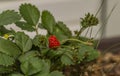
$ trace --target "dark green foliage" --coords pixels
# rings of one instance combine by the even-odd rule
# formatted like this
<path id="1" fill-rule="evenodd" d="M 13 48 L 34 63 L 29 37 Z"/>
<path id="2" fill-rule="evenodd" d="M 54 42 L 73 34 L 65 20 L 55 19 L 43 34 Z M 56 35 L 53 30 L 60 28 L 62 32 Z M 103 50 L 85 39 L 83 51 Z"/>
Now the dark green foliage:
<path id="1" fill-rule="evenodd" d="M 54 28 L 56 23 L 54 18 L 53 15 L 48 11 L 46 10 L 42 12 L 41 20 L 42 24 L 42 26 L 49 32 L 47 33 L 53 34 Z"/>
<path id="2" fill-rule="evenodd" d="M 64 76 L 63 71 L 66 67 L 69 67 L 78 65 L 83 63 L 90 62 L 98 58 L 99 54 L 97 50 L 95 49 L 94 48 L 94 39 L 91 39 L 84 37 L 79 36 L 79 34 L 84 31 L 83 30 L 87 28 L 98 24 L 98 20 L 95 16 L 88 13 L 82 20 L 81 25 L 82 23 L 82 31 L 78 32 L 78 37 L 74 36 L 69 29 L 62 21 L 56 22 L 54 17 L 50 12 L 46 10 L 42 11 L 42 15 L 40 17 L 40 12 L 36 6 L 29 4 L 22 4 L 19 9 L 20 15 L 17 12 L 8 10 L 0 14 L 0 62 L 0 76 Z M 15 32 L 14 29 L 10 30 L 6 29 L 4 25 L 12 24 L 10 23 L 14 23 L 23 30 L 29 31 L 32 32 L 36 32 L 36 34 L 33 39 L 22 31 L 20 32 Z M 55 35 L 60 43 L 60 46 L 59 46 L 55 48 L 49 48 L 49 40 L 48 40 L 50 35 Z M 44 29 L 48 32 L 47 33 L 46 35 L 40 35 L 38 29 L 40 28 Z M 8 37 L 10 32 L 12 36 L 12 39 L 6 38 L 5 39 L 4 34 L 8 34 Z M 75 68 L 74 68 L 74 69 L 78 70 Z"/>
<path id="3" fill-rule="evenodd" d="M 61 41 L 64 39 L 70 38 L 72 35 L 71 31 L 69 29 L 64 23 L 59 21 L 60 22 L 56 23 L 56 27 L 55 25 L 53 34 Z"/>
<path id="4" fill-rule="evenodd" d="M 33 27 L 34 26 L 25 22 L 20 21 L 15 23 L 15 24 L 17 24 L 15 25 L 21 28 L 22 30 L 26 30 L 31 32 L 35 30 L 35 28 Z"/>
<path id="5" fill-rule="evenodd" d="M 19 56 L 21 52 L 19 48 L 18 48 L 16 44 L 11 41 L 0 38 L 0 52 L 7 55 L 11 56 L 15 58 Z"/>
<path id="6" fill-rule="evenodd" d="M 19 9 L 21 15 L 25 21 L 23 22 L 24 21 L 19 21 L 15 23 L 15 24 L 23 30 L 26 30 L 31 32 L 36 30 L 35 29 L 38 27 L 39 22 L 38 24 L 39 21 L 40 15 L 40 14 L 39 10 L 33 5 L 29 4 L 22 4 Z"/>
<path id="7" fill-rule="evenodd" d="M 7 33 L 10 33 L 11 31 L 2 26 L 0 26 L 0 36 L 2 36 Z"/>
<path id="8" fill-rule="evenodd" d="M 33 44 L 38 47 L 41 48 L 46 48 L 48 45 L 47 37 L 43 35 L 36 35 L 33 40 Z"/>
<path id="9" fill-rule="evenodd" d="M 8 66 L 10 67 L 6 66 L 8 67 L 4 66 L 0 66 L 0 74 L 4 73 L 2 74 L 7 73 L 9 73 L 13 71 L 12 67 L 13 68 L 14 67 Z"/>
<path id="10" fill-rule="evenodd" d="M 22 4 L 19 9 L 20 13 L 26 22 L 31 25 L 37 25 L 38 21 L 39 21 L 40 13 L 38 9 L 33 5 L 29 4 Z"/>
<path id="11" fill-rule="evenodd" d="M 26 52 L 30 50 L 32 47 L 32 41 L 29 37 L 29 35 L 28 37 L 25 33 L 21 32 L 17 32 L 19 33 L 16 33 L 15 38 L 15 42 L 19 47 L 22 51 L 22 52 Z"/>
<path id="12" fill-rule="evenodd" d="M 15 61 L 14 58 L 11 57 L 5 54 L 0 53 L 0 65 L 7 66 L 14 64 Z"/>
<path id="13" fill-rule="evenodd" d="M 41 71 L 43 66 L 42 60 L 36 57 L 33 57 L 29 59 L 21 64 L 21 68 L 22 72 L 26 75 L 32 75 Z"/>
<path id="14" fill-rule="evenodd" d="M 6 10 L 8 11 L 3 11 L 0 15 L 0 27 L 4 25 L 8 25 L 9 24 L 14 23 L 20 20 L 21 18 L 19 14 L 13 10 Z"/>

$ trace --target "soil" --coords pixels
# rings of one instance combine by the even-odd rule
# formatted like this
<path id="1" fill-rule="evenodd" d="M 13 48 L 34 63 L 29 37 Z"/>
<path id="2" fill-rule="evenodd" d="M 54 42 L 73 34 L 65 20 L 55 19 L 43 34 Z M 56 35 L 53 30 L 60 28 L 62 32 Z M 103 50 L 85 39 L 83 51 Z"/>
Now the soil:
<path id="1" fill-rule="evenodd" d="M 92 76 L 120 76 L 120 50 L 119 52 L 120 48 L 119 45 L 120 47 L 120 42 L 119 44 L 120 40 L 120 37 L 112 37 L 114 38 L 110 38 L 102 39 L 98 47 L 99 50 L 104 50 L 101 52 L 104 52 L 107 48 L 107 52 L 102 56 L 99 56 L 101 57 L 97 60 L 97 64 L 95 64 L 99 67 L 98 72 L 100 72 L 101 70 L 102 75 L 96 75 L 98 74 Z"/>
<path id="2" fill-rule="evenodd" d="M 68 76 L 120 76 L 120 54 L 107 53 L 103 55 L 101 53 L 101 55 L 98 59 L 89 63 L 88 63 L 77 65 L 77 68 L 79 69 L 76 69 L 80 71 L 75 72 L 77 71 L 73 69 L 76 67 L 76 66 L 68 67 L 66 70 L 65 75 Z M 72 72 L 71 74 L 69 73 Z M 80 74 L 75 74 L 78 73 Z"/>
<path id="3" fill-rule="evenodd" d="M 101 67 L 104 75 L 102 76 L 120 76 L 120 54 L 107 53 L 97 62 L 101 64 Z"/>
<path id="4" fill-rule="evenodd" d="M 120 54 L 107 53 L 103 56 L 100 56 L 100 57 L 94 65 L 94 63 L 87 68 L 88 69 L 84 74 L 83 76 L 120 76 Z"/>

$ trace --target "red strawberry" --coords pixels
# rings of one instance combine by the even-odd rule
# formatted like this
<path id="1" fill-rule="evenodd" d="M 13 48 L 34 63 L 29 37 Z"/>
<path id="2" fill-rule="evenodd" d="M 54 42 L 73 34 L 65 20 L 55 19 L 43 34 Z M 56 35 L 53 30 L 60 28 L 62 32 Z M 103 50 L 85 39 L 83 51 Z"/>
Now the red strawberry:
<path id="1" fill-rule="evenodd" d="M 51 35 L 49 38 L 49 48 L 56 48 L 60 46 L 60 43 L 56 37 L 57 36 Z"/>

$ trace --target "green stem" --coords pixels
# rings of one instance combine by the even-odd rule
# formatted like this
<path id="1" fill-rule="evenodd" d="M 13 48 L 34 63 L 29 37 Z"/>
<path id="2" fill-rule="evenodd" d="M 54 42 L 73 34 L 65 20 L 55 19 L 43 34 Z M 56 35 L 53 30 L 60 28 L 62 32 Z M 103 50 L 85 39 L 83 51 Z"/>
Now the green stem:
<path id="1" fill-rule="evenodd" d="M 90 28 L 89 26 L 86 32 L 84 37 L 87 37 L 87 35 L 90 29 Z"/>
<path id="2" fill-rule="evenodd" d="M 100 11 L 103 6 L 104 2 L 104 0 L 102 0 L 101 4 L 96 13 L 95 16 L 96 17 Z"/>
<path id="3" fill-rule="evenodd" d="M 111 10 L 106 19 L 103 23 L 103 25 L 98 29 L 97 33 L 96 33 L 94 38 L 96 38 L 99 32 L 102 31 L 104 31 L 102 30 L 106 27 L 105 26 L 110 18 L 117 5 L 117 3 L 116 3 Z M 104 32 L 102 32 L 99 40 L 96 46 L 96 48 L 97 48 L 102 39 Z"/>
<path id="4" fill-rule="evenodd" d="M 79 37 L 79 35 L 87 28 L 82 27 L 77 34 L 77 36 L 75 37 Z"/>
<path id="5" fill-rule="evenodd" d="M 39 34 L 38 31 L 39 22 L 38 22 L 35 27 L 36 36 L 37 35 Z"/>
<path id="6" fill-rule="evenodd" d="M 36 29 L 36 35 L 38 35 L 38 29 Z"/>
<path id="7" fill-rule="evenodd" d="M 90 34 L 90 38 L 92 38 L 93 27 L 91 27 Z"/>
<path id="8" fill-rule="evenodd" d="M 62 43 L 62 44 L 68 41 L 73 41 L 81 43 L 87 45 L 93 45 L 93 43 L 87 42 L 81 41 L 83 40 L 73 39 L 65 39 L 67 40 L 63 40 Z"/>
<path id="9" fill-rule="evenodd" d="M 36 35 L 40 34 L 38 32 L 38 27 L 39 23 L 37 23 L 37 25 L 35 27 Z"/>

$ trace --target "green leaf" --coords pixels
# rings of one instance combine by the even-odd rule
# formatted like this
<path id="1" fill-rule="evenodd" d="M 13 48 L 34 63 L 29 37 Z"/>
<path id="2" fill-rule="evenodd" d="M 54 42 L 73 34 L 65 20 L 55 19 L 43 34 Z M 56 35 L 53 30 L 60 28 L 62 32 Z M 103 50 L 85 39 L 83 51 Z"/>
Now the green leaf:
<path id="1" fill-rule="evenodd" d="M 45 49 L 41 49 L 41 51 L 40 51 L 42 56 L 46 56 L 49 51 L 50 51 L 49 48 L 43 48 Z"/>
<path id="2" fill-rule="evenodd" d="M 15 38 L 15 42 L 23 52 L 25 52 L 29 51 L 32 47 L 32 41 L 29 37 L 29 35 L 28 37 L 25 33 L 21 32 L 17 32 L 19 33 L 16 33 Z"/>
<path id="3" fill-rule="evenodd" d="M 11 31 L 7 29 L 3 26 L 0 26 L 0 36 L 2 36 L 7 33 L 10 33 Z"/>
<path id="4" fill-rule="evenodd" d="M 54 32 L 53 33 L 59 40 L 63 40 L 71 37 L 72 35 L 72 34 L 68 27 L 66 27 L 66 25 L 62 22 L 58 22 L 54 28 Z"/>
<path id="5" fill-rule="evenodd" d="M 61 58 L 62 65 L 63 64 L 68 65 L 72 65 L 73 63 L 73 61 L 70 56 L 66 55 L 63 55 Z"/>
<path id="6" fill-rule="evenodd" d="M 57 28 L 61 30 L 64 34 L 65 35 L 69 37 L 73 36 L 72 35 L 71 31 L 70 30 L 63 22 L 59 21 L 56 26 Z M 63 28 L 64 28 L 64 29 L 63 30 Z"/>
<path id="7" fill-rule="evenodd" d="M 99 57 L 99 53 L 98 50 L 93 50 L 95 49 L 91 50 L 88 52 L 88 56 L 86 57 L 86 61 L 91 61 L 98 58 Z"/>
<path id="8" fill-rule="evenodd" d="M 52 71 L 54 72 L 51 72 L 50 76 L 65 76 L 61 73 L 63 72 L 56 71 Z"/>
<path id="9" fill-rule="evenodd" d="M 5 73 L 9 73 L 13 71 L 13 67 L 8 66 L 10 67 L 6 66 L 8 67 L 4 66 L 0 66 L 0 74 L 3 73 L 1 74 Z"/>
<path id="10" fill-rule="evenodd" d="M 87 46 L 82 46 L 78 48 L 77 56 L 78 60 L 78 63 L 82 62 L 85 57 L 86 52 L 90 49 L 87 48 Z"/>
<path id="11" fill-rule="evenodd" d="M 41 23 L 42 21 L 42 26 L 51 34 L 53 34 L 53 29 L 54 31 L 53 27 L 54 28 L 56 23 L 54 18 L 53 15 L 48 11 L 46 10 L 42 12 L 41 21 L 42 19 Z"/>
<path id="12" fill-rule="evenodd" d="M 43 25 L 40 23 L 39 22 L 38 26 L 40 29 L 44 29 Z"/>
<path id="13" fill-rule="evenodd" d="M 33 40 L 33 44 L 38 47 L 41 48 L 46 48 L 48 45 L 48 40 L 46 36 L 42 35 L 36 35 Z"/>
<path id="14" fill-rule="evenodd" d="M 12 42 L 8 40 L 6 40 L 2 38 L 0 38 L 0 52 L 13 57 L 18 57 L 20 54 L 21 53 L 19 48 Z"/>
<path id="15" fill-rule="evenodd" d="M 46 54 L 44 55 L 49 57 L 49 59 L 60 57 L 64 52 L 63 50 L 59 50 L 59 47 L 56 51 L 52 49 L 45 49 L 47 50 L 43 49 L 45 50 L 41 50 L 45 52 L 41 52 L 44 53 Z"/>
<path id="16" fill-rule="evenodd" d="M 41 73 L 40 71 L 41 74 L 45 73 L 49 73 L 50 71 L 50 61 L 48 60 L 42 60 L 43 66 Z"/>
<path id="17" fill-rule="evenodd" d="M 29 4 L 22 4 L 19 9 L 20 13 L 24 19 L 25 20 L 26 20 L 28 24 L 36 26 L 34 25 L 37 25 L 38 22 L 40 17 L 40 13 L 38 9 L 37 7 L 36 9 L 36 6 Z"/>
<path id="18" fill-rule="evenodd" d="M 24 62 L 24 63 L 21 64 L 21 68 L 22 72 L 26 75 L 32 75 L 41 71 L 43 66 L 42 60 L 36 57 L 30 59 L 29 60 Z"/>
<path id="19" fill-rule="evenodd" d="M 50 63 L 48 61 L 42 60 L 43 64 L 43 68 L 42 68 L 41 72 L 40 72 L 36 75 L 34 76 L 51 76 L 49 75 L 50 69 Z"/>
<path id="20" fill-rule="evenodd" d="M 29 60 L 30 59 L 38 55 L 38 52 L 36 51 L 31 51 L 27 53 L 20 56 L 19 59 L 21 63 L 22 63 Z"/>
<path id="21" fill-rule="evenodd" d="M 7 25 L 13 23 L 14 23 L 20 20 L 21 18 L 19 14 L 13 10 L 9 10 L 2 12 L 0 15 L 0 26 Z"/>
<path id="22" fill-rule="evenodd" d="M 15 25 L 21 28 L 22 30 L 26 30 L 31 32 L 36 30 L 35 29 L 33 26 L 34 25 L 29 24 L 25 22 L 20 21 L 15 23 L 15 24 L 17 24 Z"/>
<path id="23" fill-rule="evenodd" d="M 84 58 L 84 61 L 91 61 L 97 58 L 98 58 L 99 54 L 97 50 L 95 49 L 93 48 L 95 47 L 84 45 L 79 45 L 81 46 L 78 51 L 78 58 L 80 63 Z"/>
<path id="24" fill-rule="evenodd" d="M 19 73 L 14 73 L 9 75 L 10 76 L 25 76 Z"/>
<path id="25" fill-rule="evenodd" d="M 5 54 L 0 53 L 0 65 L 7 66 L 14 64 L 15 61 L 13 60 L 15 59 Z M 4 68 L 4 70 L 5 70 L 5 69 Z"/>
<path id="26" fill-rule="evenodd" d="M 50 76 L 50 74 L 48 73 L 43 73 L 41 74 L 41 73 L 33 76 Z"/>
<path id="27" fill-rule="evenodd" d="M 79 43 L 78 52 L 77 51 L 76 55 L 78 59 L 78 63 L 82 62 L 85 58 L 86 57 L 86 53 L 92 48 L 86 45 L 80 44 Z"/>
<path id="28" fill-rule="evenodd" d="M 41 35 L 36 35 L 33 40 L 33 43 L 34 45 L 39 47 L 40 43 L 40 41 Z"/>

